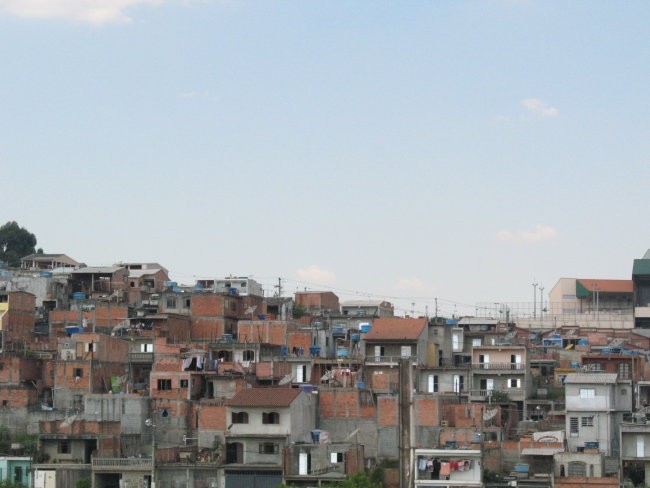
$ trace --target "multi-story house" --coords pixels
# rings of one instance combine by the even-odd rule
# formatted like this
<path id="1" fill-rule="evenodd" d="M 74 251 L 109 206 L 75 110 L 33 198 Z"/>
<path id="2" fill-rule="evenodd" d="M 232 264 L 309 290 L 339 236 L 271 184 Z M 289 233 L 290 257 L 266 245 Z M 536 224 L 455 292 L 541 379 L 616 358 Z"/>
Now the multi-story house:
<path id="1" fill-rule="evenodd" d="M 647 423 L 647 415 L 645 409 L 633 414 L 620 424 L 620 440 L 621 482 L 637 477 L 641 478 L 634 480 L 638 485 L 647 486 L 650 479 L 650 423 Z"/>
<path id="2" fill-rule="evenodd" d="M 277 387 L 275 388 L 250 388 L 239 391 L 234 397 L 227 401 L 227 420 L 225 459 L 226 466 L 225 475 L 227 485 L 229 478 L 236 478 L 241 481 L 248 479 L 252 482 L 256 476 L 260 476 L 260 472 L 265 473 L 268 479 L 276 480 L 278 484 L 282 482 L 283 468 L 283 451 L 292 444 L 312 443 L 312 432 L 316 426 L 316 397 L 299 389 Z M 299 458 L 307 462 L 309 451 L 297 452 Z"/>
<path id="3" fill-rule="evenodd" d="M 607 373 L 572 373 L 567 375 L 564 382 L 565 386 L 566 410 L 566 426 L 568 450 L 572 452 L 596 449 L 608 456 L 618 456 L 620 452 L 619 443 L 619 425 L 622 421 L 624 415 L 632 410 L 632 388 L 629 381 L 617 381 L 617 374 Z"/>
<path id="4" fill-rule="evenodd" d="M 379 318 L 374 320 L 369 332 L 363 335 L 362 344 L 365 355 L 366 374 L 372 388 L 386 392 L 395 391 L 397 384 L 397 372 L 395 367 L 402 361 L 406 360 L 410 366 L 426 367 L 435 365 L 435 354 L 430 354 L 427 346 L 428 342 L 427 318 Z"/>
<path id="5" fill-rule="evenodd" d="M 0 292 L 0 351 L 15 350 L 25 348 L 27 344 L 32 342 L 32 338 L 35 322 L 35 299 L 34 295 L 20 291 Z"/>
<path id="6" fill-rule="evenodd" d="M 498 402 L 515 402 L 520 413 L 520 420 L 526 418 L 526 401 L 531 388 L 527 352 L 525 346 L 509 345 L 501 345 L 499 346 L 481 346 L 473 347 L 472 352 L 471 387 L 470 400 L 475 401 Z"/>
<path id="7" fill-rule="evenodd" d="M 125 301 L 128 297 L 124 295 L 128 287 L 128 280 L 129 270 L 121 266 L 110 266 L 106 267 L 88 267 L 76 269 L 70 273 L 71 286 L 73 293 L 79 293 L 81 298 L 100 299 L 114 299 L 117 301 Z"/>

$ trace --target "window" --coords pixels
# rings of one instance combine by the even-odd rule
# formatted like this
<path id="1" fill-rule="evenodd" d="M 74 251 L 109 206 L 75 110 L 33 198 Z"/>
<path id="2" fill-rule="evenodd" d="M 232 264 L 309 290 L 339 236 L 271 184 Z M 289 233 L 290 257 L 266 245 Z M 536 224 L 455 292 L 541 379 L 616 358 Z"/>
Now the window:
<path id="1" fill-rule="evenodd" d="M 149 344 L 143 343 L 144 344 L 140 344 L 141 353 L 142 352 L 153 352 L 153 344 Z"/>
<path id="2" fill-rule="evenodd" d="M 385 353 L 384 346 L 375 346 L 374 349 L 374 354 L 376 358 L 381 358 Z"/>
<path id="3" fill-rule="evenodd" d="M 630 379 L 630 364 L 628 363 L 620 363 L 618 368 L 619 372 L 619 377 L 622 379 Z"/>
<path id="4" fill-rule="evenodd" d="M 254 361 L 255 359 L 255 351 L 253 350 L 244 350 L 243 353 L 243 360 L 246 361 Z"/>
<path id="5" fill-rule="evenodd" d="M 158 379 L 157 384 L 157 389 L 160 390 L 171 390 L 172 386 L 171 379 Z"/>
<path id="6" fill-rule="evenodd" d="M 586 463 L 578 461 L 573 461 L 568 463 L 567 477 L 586 477 Z"/>
<path id="7" fill-rule="evenodd" d="M 401 357 L 404 358 L 410 358 L 411 356 L 411 346 L 401 346 Z"/>
<path id="8" fill-rule="evenodd" d="M 473 338 L 472 341 L 472 346 L 474 347 L 478 347 L 482 346 L 482 339 L 480 338 Z"/>
<path id="9" fill-rule="evenodd" d="M 57 447 L 57 452 L 61 454 L 69 454 L 70 452 L 70 445 L 69 441 L 65 440 L 60 440 Z"/>
<path id="10" fill-rule="evenodd" d="M 259 446 L 259 453 L 262 454 L 278 454 L 279 452 L 279 444 L 270 443 L 266 442 L 268 443 L 260 443 Z"/>
<path id="11" fill-rule="evenodd" d="M 280 422 L 280 417 L 279 413 L 275 412 L 264 412 L 262 415 L 262 423 L 265 424 L 279 424 Z"/>
<path id="12" fill-rule="evenodd" d="M 180 382 L 180 388 L 188 388 L 189 383 L 188 379 L 181 379 Z"/>
<path id="13" fill-rule="evenodd" d="M 176 308 L 176 297 L 170 296 L 171 297 L 167 297 L 166 303 L 166 307 L 169 308 Z"/>
<path id="14" fill-rule="evenodd" d="M 459 393 L 464 390 L 464 376 L 460 375 L 454 375 L 453 378 L 453 390 L 455 393 Z"/>
<path id="15" fill-rule="evenodd" d="M 73 376 L 76 378 L 80 378 L 83 377 L 83 368 L 74 368 L 73 372 Z"/>
<path id="16" fill-rule="evenodd" d="M 342 463 L 344 459 L 343 458 L 344 456 L 342 452 L 331 452 L 330 455 L 330 462 L 333 464 Z"/>
<path id="17" fill-rule="evenodd" d="M 95 344 L 91 342 L 92 343 L 86 343 L 86 347 L 85 347 L 87 352 L 92 352 L 96 351 L 95 346 Z"/>
<path id="18" fill-rule="evenodd" d="M 507 383 L 509 388 L 521 388 L 521 379 L 508 379 L 508 383 Z"/>
<path id="19" fill-rule="evenodd" d="M 578 437 L 579 433 L 579 430 L 578 417 L 570 417 L 570 430 L 569 428 L 570 433 L 570 437 Z"/>
<path id="20" fill-rule="evenodd" d="M 593 388 L 581 388 L 580 391 L 580 398 L 584 399 L 588 399 L 595 398 L 595 389 Z"/>
<path id="21" fill-rule="evenodd" d="M 594 417 L 592 416 L 589 416 L 585 417 L 581 417 L 581 426 L 584 427 L 593 427 L 594 425 Z"/>
<path id="22" fill-rule="evenodd" d="M 439 392 L 438 387 L 439 389 L 438 382 L 438 377 L 439 376 L 430 374 L 429 376 L 428 374 L 428 387 L 427 391 L 430 393 Z"/>
<path id="23" fill-rule="evenodd" d="M 452 335 L 452 350 L 457 352 L 458 351 L 462 351 L 462 349 L 460 339 L 460 334 L 456 333 Z"/>
<path id="24" fill-rule="evenodd" d="M 249 420 L 248 419 L 248 413 L 246 412 L 232 412 L 231 417 L 231 423 L 236 424 L 248 424 Z"/>

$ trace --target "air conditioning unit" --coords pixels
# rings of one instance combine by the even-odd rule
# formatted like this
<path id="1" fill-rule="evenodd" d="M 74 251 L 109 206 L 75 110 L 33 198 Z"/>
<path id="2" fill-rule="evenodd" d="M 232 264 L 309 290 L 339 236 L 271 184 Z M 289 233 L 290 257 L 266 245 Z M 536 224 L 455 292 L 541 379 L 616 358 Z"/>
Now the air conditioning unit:
<path id="1" fill-rule="evenodd" d="M 448 427 L 448 421 L 446 420 L 441 420 L 440 423 L 440 427 Z"/>

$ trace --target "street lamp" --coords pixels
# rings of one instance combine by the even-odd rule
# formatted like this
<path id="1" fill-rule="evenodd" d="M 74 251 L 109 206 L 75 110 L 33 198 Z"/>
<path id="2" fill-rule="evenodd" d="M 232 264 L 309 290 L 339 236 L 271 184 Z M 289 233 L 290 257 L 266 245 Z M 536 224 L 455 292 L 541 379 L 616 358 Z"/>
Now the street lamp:
<path id="1" fill-rule="evenodd" d="M 534 300 L 533 305 L 533 318 L 536 318 L 536 294 L 538 283 L 534 281 L 532 284 L 534 291 L 533 296 Z"/>

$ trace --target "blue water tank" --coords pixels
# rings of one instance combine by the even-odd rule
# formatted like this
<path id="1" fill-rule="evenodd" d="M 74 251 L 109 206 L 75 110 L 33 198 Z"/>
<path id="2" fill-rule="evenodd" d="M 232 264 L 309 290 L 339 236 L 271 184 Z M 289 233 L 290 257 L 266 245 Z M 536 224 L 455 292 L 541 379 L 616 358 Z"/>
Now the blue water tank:
<path id="1" fill-rule="evenodd" d="M 362 333 L 366 333 L 370 332 L 371 327 L 370 324 L 362 324 L 360 327 L 360 332 Z"/>
<path id="2" fill-rule="evenodd" d="M 177 286 L 177 282 L 172 281 L 168 281 L 166 284 L 167 287 L 172 288 Z"/>
<path id="3" fill-rule="evenodd" d="M 348 349 L 346 348 L 338 348 L 337 351 L 337 357 L 340 358 L 347 358 L 349 353 Z"/>
<path id="4" fill-rule="evenodd" d="M 309 384 L 304 384 L 306 385 L 301 385 L 300 387 L 303 392 L 310 394 L 313 392 L 313 385 Z"/>
<path id="5" fill-rule="evenodd" d="M 352 341 L 359 341 L 360 339 L 360 334 L 354 333 L 351 336 Z"/>
<path id="6" fill-rule="evenodd" d="M 74 294 L 73 292 L 72 298 L 75 300 L 83 300 L 87 297 L 86 296 L 83 292 L 75 292 Z"/>
<path id="7" fill-rule="evenodd" d="M 527 464 L 515 464 L 514 467 L 514 471 L 518 473 L 528 473 L 529 471 L 529 465 Z"/>
<path id="8" fill-rule="evenodd" d="M 359 382 L 357 382 L 357 387 L 360 389 L 362 389 L 366 387 L 366 383 L 361 381 Z"/>

